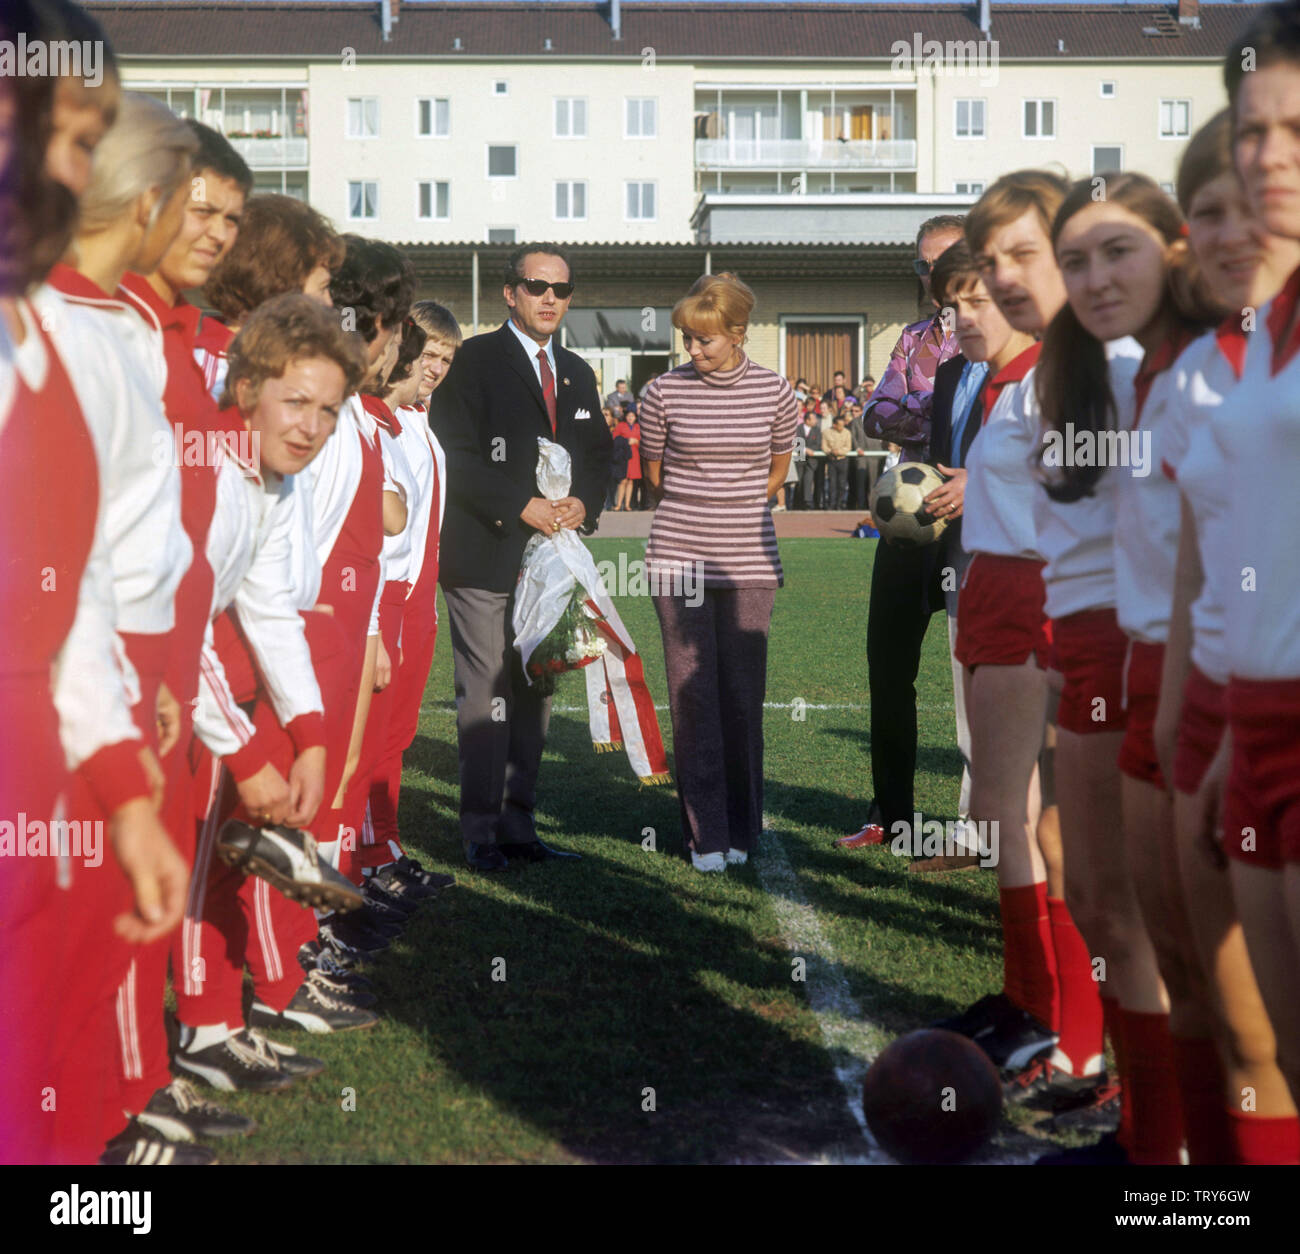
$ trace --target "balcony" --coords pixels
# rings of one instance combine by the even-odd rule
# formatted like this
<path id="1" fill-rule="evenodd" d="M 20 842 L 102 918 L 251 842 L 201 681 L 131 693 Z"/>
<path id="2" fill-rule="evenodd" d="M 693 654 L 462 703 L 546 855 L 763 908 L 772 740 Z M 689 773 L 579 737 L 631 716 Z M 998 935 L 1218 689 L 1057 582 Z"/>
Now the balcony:
<path id="1" fill-rule="evenodd" d="M 303 137 L 249 137 L 226 134 L 232 146 L 252 169 L 277 169 L 308 166 L 309 140 Z"/>
<path id="2" fill-rule="evenodd" d="M 695 162 L 698 170 L 826 170 L 847 171 L 870 170 L 911 170 L 916 168 L 917 142 L 913 139 L 864 140 L 860 139 L 824 139 L 718 138 L 695 140 Z"/>

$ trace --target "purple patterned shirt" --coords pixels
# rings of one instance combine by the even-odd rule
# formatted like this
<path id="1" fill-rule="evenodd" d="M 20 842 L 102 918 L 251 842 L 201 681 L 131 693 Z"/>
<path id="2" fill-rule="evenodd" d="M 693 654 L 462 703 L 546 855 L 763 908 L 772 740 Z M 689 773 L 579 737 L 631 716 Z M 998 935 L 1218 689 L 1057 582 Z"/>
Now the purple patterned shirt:
<path id="1" fill-rule="evenodd" d="M 959 352 L 956 336 L 945 332 L 940 312 L 931 317 L 906 326 L 892 353 L 889 366 L 867 405 L 862 419 L 868 436 L 902 446 L 901 461 L 923 461 L 928 460 L 932 398 L 935 375 L 940 364 Z"/>

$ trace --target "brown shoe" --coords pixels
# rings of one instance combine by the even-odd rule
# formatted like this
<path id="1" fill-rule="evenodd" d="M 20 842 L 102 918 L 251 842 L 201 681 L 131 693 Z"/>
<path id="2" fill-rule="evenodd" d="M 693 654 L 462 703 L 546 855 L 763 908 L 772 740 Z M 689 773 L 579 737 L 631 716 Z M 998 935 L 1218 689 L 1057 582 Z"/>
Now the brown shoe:
<path id="1" fill-rule="evenodd" d="M 981 864 L 979 855 L 940 854 L 933 857 L 913 859 L 909 864 L 909 872 L 921 874 L 932 874 L 977 869 Z"/>

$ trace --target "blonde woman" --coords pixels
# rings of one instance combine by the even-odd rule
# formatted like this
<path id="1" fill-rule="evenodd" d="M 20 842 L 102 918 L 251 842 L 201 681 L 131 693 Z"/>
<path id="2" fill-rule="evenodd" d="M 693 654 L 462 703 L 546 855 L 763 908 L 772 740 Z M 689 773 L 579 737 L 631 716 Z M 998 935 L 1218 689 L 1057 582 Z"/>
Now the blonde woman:
<path id="1" fill-rule="evenodd" d="M 651 529 L 647 559 L 664 641 L 683 827 L 695 869 L 708 872 L 744 862 L 757 843 L 762 817 L 763 711 L 768 630 L 776 591 L 784 580 L 768 501 L 785 481 L 793 447 L 799 405 L 787 380 L 750 360 L 742 350 L 755 299 L 750 288 L 726 273 L 699 279 L 672 312 L 691 362 L 655 379 L 641 404 L 641 458 L 651 490 L 660 500 Z"/>

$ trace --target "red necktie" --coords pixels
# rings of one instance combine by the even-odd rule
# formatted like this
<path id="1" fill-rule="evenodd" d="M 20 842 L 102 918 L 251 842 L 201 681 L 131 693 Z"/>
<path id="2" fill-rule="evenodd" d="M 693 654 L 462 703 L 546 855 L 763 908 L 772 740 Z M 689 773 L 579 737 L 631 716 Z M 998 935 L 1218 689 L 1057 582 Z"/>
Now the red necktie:
<path id="1" fill-rule="evenodd" d="M 556 433 L 556 393 L 554 376 L 544 349 L 539 349 L 537 354 L 540 365 L 542 388 L 545 403 L 553 435 Z"/>

